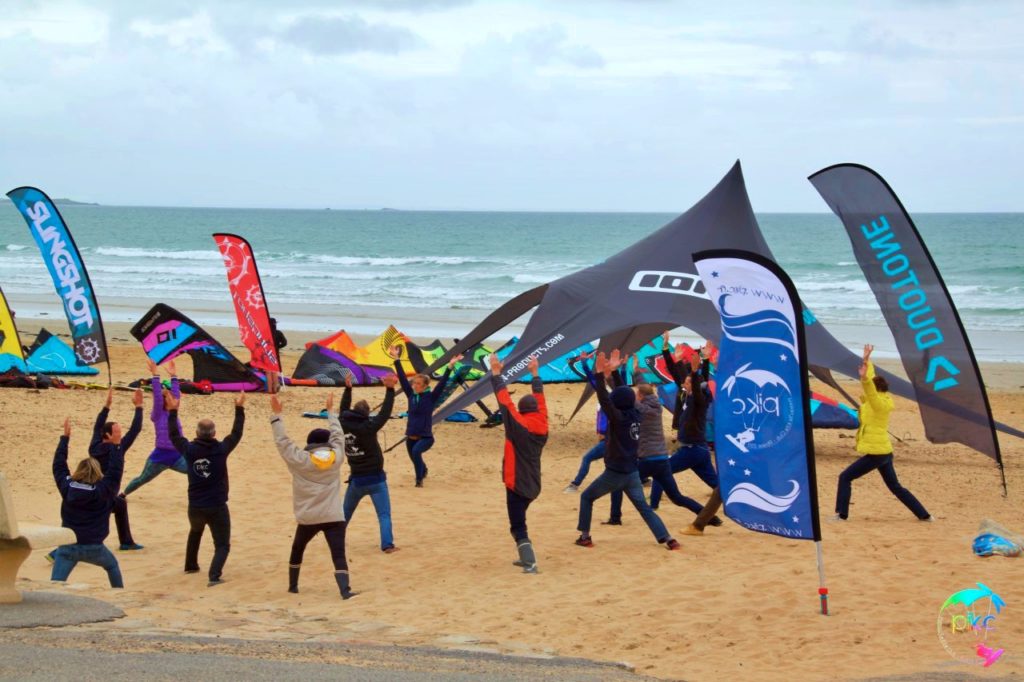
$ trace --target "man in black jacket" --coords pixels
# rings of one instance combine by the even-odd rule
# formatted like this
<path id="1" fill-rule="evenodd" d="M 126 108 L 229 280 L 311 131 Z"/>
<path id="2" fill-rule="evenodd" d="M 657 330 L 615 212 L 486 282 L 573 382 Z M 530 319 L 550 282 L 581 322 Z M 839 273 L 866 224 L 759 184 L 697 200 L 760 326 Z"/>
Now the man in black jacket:
<path id="1" fill-rule="evenodd" d="M 105 404 L 97 416 L 88 450 L 89 454 L 99 462 L 101 471 L 105 472 L 110 458 L 114 450 L 119 450 L 123 459 L 141 431 L 143 420 L 143 393 L 138 389 L 133 396 L 134 414 L 128 432 L 122 435 L 122 428 L 120 423 L 107 420 L 113 399 L 113 388 L 109 388 Z M 132 536 L 130 528 L 127 503 L 123 495 L 117 495 L 114 500 L 113 511 L 121 551 L 142 550 L 143 546 L 136 543 Z"/>
<path id="2" fill-rule="evenodd" d="M 190 526 L 186 549 L 185 573 L 199 572 L 198 551 L 205 528 L 209 524 L 214 544 L 214 555 L 209 568 L 209 587 L 222 583 L 222 571 L 230 550 L 230 517 L 227 504 L 229 488 L 227 458 L 239 442 L 243 434 L 245 417 L 244 412 L 245 393 L 241 393 L 235 402 L 235 414 L 231 433 L 221 441 L 216 440 L 216 428 L 213 420 L 205 419 L 198 421 L 195 439 L 190 442 L 182 436 L 178 424 L 179 400 L 165 390 L 164 402 L 168 415 L 168 432 L 175 447 L 185 458 L 188 465 L 188 514 Z"/>
<path id="3" fill-rule="evenodd" d="M 123 588 L 123 581 L 117 560 L 103 543 L 109 533 L 109 520 L 121 481 L 124 465 L 123 454 L 119 446 L 122 440 L 119 428 L 112 438 L 104 471 L 94 457 L 88 457 L 80 461 L 72 475 L 67 464 L 69 441 L 71 432 L 70 419 L 65 419 L 63 433 L 55 453 L 52 466 L 53 476 L 62 499 L 61 509 L 62 525 L 74 531 L 76 543 L 57 547 L 50 580 L 65 581 L 78 562 L 86 562 L 106 569 L 111 588 Z"/>
<path id="4" fill-rule="evenodd" d="M 352 383 L 350 374 L 346 379 L 346 387 L 343 393 L 339 410 L 339 417 L 345 436 L 345 453 L 351 472 L 343 503 L 344 515 L 349 524 L 360 501 L 364 496 L 370 495 L 378 518 L 382 551 L 389 554 L 398 551 L 393 539 L 390 500 L 384 467 L 384 459 L 377 433 L 386 425 L 393 409 L 395 394 L 394 388 L 398 380 L 396 375 L 383 376 L 382 381 L 386 389 L 384 400 L 377 414 L 370 417 L 370 407 L 364 399 L 352 404 Z"/>

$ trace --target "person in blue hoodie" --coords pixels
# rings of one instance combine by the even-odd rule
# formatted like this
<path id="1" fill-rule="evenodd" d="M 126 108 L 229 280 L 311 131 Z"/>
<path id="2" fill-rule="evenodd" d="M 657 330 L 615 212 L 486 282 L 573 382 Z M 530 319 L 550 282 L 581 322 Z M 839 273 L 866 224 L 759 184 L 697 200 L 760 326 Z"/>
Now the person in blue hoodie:
<path id="1" fill-rule="evenodd" d="M 141 391 L 136 391 L 133 398 L 134 412 L 132 421 L 127 432 L 122 435 L 122 426 L 119 422 L 108 421 L 109 412 L 113 401 L 113 389 L 109 388 L 106 403 L 97 416 L 88 450 L 89 454 L 99 462 L 101 471 L 105 472 L 111 454 L 116 448 L 124 456 L 133 444 L 141 431 L 143 420 L 143 399 Z M 118 495 L 114 502 L 113 513 L 121 551 L 140 550 L 144 547 L 134 541 L 130 527 L 127 502 L 124 495 Z"/>
<path id="2" fill-rule="evenodd" d="M 54 562 L 50 580 L 65 582 L 79 561 L 96 565 L 106 570 L 111 588 L 124 588 L 123 579 L 117 559 L 103 543 L 109 533 L 109 521 L 121 483 L 124 467 L 124 457 L 121 445 L 123 440 L 119 428 L 108 441 L 104 468 L 94 456 L 81 459 L 72 475 L 67 464 L 71 427 L 69 418 L 64 421 L 63 432 L 54 455 L 52 470 L 55 482 L 62 499 L 61 508 L 62 525 L 75 533 L 76 543 L 60 546 L 53 553 Z M 136 399 L 141 405 L 142 396 L 141 391 L 136 391 Z"/>
<path id="3" fill-rule="evenodd" d="M 609 394 L 604 381 L 595 380 L 589 369 L 584 364 L 589 380 L 594 387 L 599 401 L 608 418 L 607 444 L 604 457 L 605 471 L 581 493 L 578 526 L 581 536 L 575 541 L 578 546 L 593 547 L 590 530 L 594 500 L 616 491 L 623 491 L 640 514 L 657 541 L 670 550 L 679 550 L 679 544 L 669 533 L 661 519 L 646 502 L 638 471 L 637 455 L 639 442 L 641 415 L 636 406 L 636 398 L 632 389 L 627 386 L 618 386 Z M 598 353 L 594 369 L 608 378 L 619 368 L 620 356 L 616 349 L 609 360 L 603 353 Z"/>
<path id="4" fill-rule="evenodd" d="M 179 399 L 164 390 L 164 405 L 167 412 L 168 430 L 172 444 L 185 458 L 188 465 L 188 515 L 190 526 L 186 548 L 185 573 L 199 573 L 198 552 L 206 526 L 210 527 L 214 545 L 214 554 L 208 570 L 208 588 L 223 583 L 222 571 L 230 550 L 231 521 L 227 503 L 229 490 L 227 459 L 242 438 L 245 419 L 244 409 L 245 393 L 241 393 L 235 402 L 234 422 L 230 434 L 221 441 L 216 439 L 216 424 L 211 420 L 205 419 L 198 421 L 195 439 L 190 442 L 181 435 L 178 418 Z"/>
<path id="5" fill-rule="evenodd" d="M 416 487 L 422 487 L 429 470 L 422 457 L 435 443 L 432 430 L 432 417 L 437 402 L 444 391 L 455 364 L 461 360 L 463 356 L 459 355 L 450 359 L 446 370 L 434 389 L 430 391 L 430 377 L 424 374 L 415 374 L 410 381 L 406 376 L 400 360 L 402 350 L 400 346 L 394 345 L 389 348 L 389 354 L 393 359 L 396 372 L 403 391 L 408 400 L 406 434 L 406 446 L 409 457 L 414 467 Z"/>

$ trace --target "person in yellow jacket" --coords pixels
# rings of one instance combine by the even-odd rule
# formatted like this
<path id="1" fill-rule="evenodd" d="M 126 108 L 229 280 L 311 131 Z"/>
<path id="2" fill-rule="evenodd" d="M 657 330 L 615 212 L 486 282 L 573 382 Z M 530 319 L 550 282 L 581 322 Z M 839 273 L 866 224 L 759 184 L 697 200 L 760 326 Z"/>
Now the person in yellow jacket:
<path id="1" fill-rule="evenodd" d="M 846 520 L 848 516 L 853 481 L 877 469 L 889 490 L 921 521 L 931 521 L 932 517 L 912 493 L 900 484 L 893 463 L 893 447 L 888 434 L 889 421 L 894 405 L 885 377 L 875 376 L 874 367 L 870 359 L 873 345 L 865 345 L 859 374 L 863 391 L 862 402 L 860 408 L 860 425 L 856 438 L 856 450 L 863 455 L 840 474 L 836 502 L 836 520 Z"/>

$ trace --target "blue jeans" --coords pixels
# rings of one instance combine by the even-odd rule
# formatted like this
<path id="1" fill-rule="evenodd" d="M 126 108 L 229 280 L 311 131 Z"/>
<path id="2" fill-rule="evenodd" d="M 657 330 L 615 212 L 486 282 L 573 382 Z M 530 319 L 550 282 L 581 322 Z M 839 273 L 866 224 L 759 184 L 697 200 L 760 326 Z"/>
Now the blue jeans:
<path id="1" fill-rule="evenodd" d="M 117 560 L 111 552 L 103 544 L 70 544 L 59 546 L 54 552 L 54 563 L 51 575 L 51 580 L 58 581 L 66 581 L 71 572 L 79 562 L 89 563 L 100 567 L 106 570 L 111 588 L 123 588 L 124 584 Z"/>
<path id="2" fill-rule="evenodd" d="M 407 451 L 410 459 L 413 463 L 416 481 L 420 483 L 427 475 L 428 469 L 423 459 L 423 454 L 433 446 L 435 441 L 434 437 L 422 437 L 416 440 L 408 439 L 406 441 Z"/>
<path id="3" fill-rule="evenodd" d="M 578 528 L 582 533 L 589 534 L 591 524 L 593 503 L 597 499 L 615 491 L 623 491 L 645 521 L 658 543 L 667 541 L 670 537 L 666 527 L 659 517 L 646 502 L 639 475 L 636 471 L 626 474 L 607 469 L 586 488 L 581 495 Z"/>
<path id="4" fill-rule="evenodd" d="M 573 485 L 579 486 L 587 476 L 592 462 L 603 458 L 605 451 L 605 440 L 602 439 L 590 450 L 583 456 L 579 470 L 576 476 L 572 481 Z"/>
<path id="5" fill-rule="evenodd" d="M 179 473 L 187 475 L 188 469 L 187 463 L 184 457 L 179 457 L 177 461 L 171 465 L 160 464 L 148 459 L 147 460 L 141 473 L 128 484 L 123 491 L 126 496 L 143 485 L 152 480 L 165 470 L 172 469 Z"/>
<path id="6" fill-rule="evenodd" d="M 682 494 L 679 490 L 671 470 L 667 454 L 653 457 L 640 459 L 638 465 L 638 473 L 641 478 L 649 477 L 653 479 L 655 485 L 659 485 L 674 503 L 698 514 L 702 511 L 703 507 L 699 502 Z M 616 491 L 612 493 L 610 520 L 621 520 L 621 512 L 623 495 L 622 491 Z"/>
<path id="7" fill-rule="evenodd" d="M 343 503 L 343 509 L 346 520 L 350 525 L 356 508 L 363 497 L 369 495 L 375 508 L 380 529 L 381 550 L 394 546 L 389 491 L 386 480 L 368 485 L 360 485 L 350 482 L 346 490 Z"/>
<path id="8" fill-rule="evenodd" d="M 836 513 L 843 519 L 848 518 L 849 505 L 852 494 L 852 481 L 877 469 L 889 490 L 919 519 L 924 519 L 930 516 L 925 508 L 912 493 L 900 484 L 893 465 L 893 454 L 884 455 L 866 455 L 859 458 L 840 474 L 839 479 L 836 503 Z"/>
<path id="9" fill-rule="evenodd" d="M 679 472 L 692 469 L 697 476 L 711 489 L 717 488 L 719 484 L 717 473 L 712 463 L 710 452 L 707 444 L 689 444 L 683 443 L 669 459 L 670 469 L 673 475 Z M 659 505 L 664 486 L 655 481 L 651 490 L 651 506 L 656 509 Z"/>

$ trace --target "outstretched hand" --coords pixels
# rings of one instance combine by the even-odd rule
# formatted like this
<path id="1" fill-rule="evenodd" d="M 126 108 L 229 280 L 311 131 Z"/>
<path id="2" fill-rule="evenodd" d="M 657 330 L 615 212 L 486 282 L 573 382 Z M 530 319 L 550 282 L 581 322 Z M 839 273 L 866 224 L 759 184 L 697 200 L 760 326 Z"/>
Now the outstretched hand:
<path id="1" fill-rule="evenodd" d="M 166 368 L 170 375 L 170 376 L 175 377 L 177 376 L 176 367 L 174 360 L 171 360 L 166 363 Z"/>
<path id="2" fill-rule="evenodd" d="M 662 333 L 663 349 L 667 349 L 671 348 L 670 341 L 670 333 L 668 329 Z"/>
<path id="3" fill-rule="evenodd" d="M 333 409 L 334 401 L 334 394 L 328 394 L 325 403 L 325 409 L 328 413 L 328 414 L 332 413 Z"/>
<path id="4" fill-rule="evenodd" d="M 66 437 L 70 437 L 71 433 L 71 426 L 70 417 L 66 417 L 63 424 L 63 435 Z"/>
<path id="5" fill-rule="evenodd" d="M 166 411 L 178 410 L 180 404 L 180 399 L 174 397 L 172 393 L 167 389 L 163 389 L 162 396 L 163 394 L 164 407 Z"/>
<path id="6" fill-rule="evenodd" d="M 489 362 L 492 375 L 499 375 L 503 369 L 503 365 L 501 361 L 496 352 L 490 355 Z"/>
<path id="7" fill-rule="evenodd" d="M 396 374 L 390 373 L 391 374 L 384 375 L 381 380 L 382 384 L 388 389 L 393 389 L 398 382 L 398 378 Z"/>
<path id="8" fill-rule="evenodd" d="M 604 352 L 598 352 L 595 359 L 595 371 L 599 373 L 606 374 L 610 373 L 608 359 Z"/>
<path id="9" fill-rule="evenodd" d="M 461 354 L 454 356 L 449 360 L 448 365 L 448 369 L 454 369 L 455 364 L 461 361 L 465 357 Z"/>
<path id="10" fill-rule="evenodd" d="M 388 353 L 391 358 L 395 360 L 400 359 L 401 355 L 401 347 L 397 345 L 393 345 L 388 348 Z"/>
<path id="11" fill-rule="evenodd" d="M 347 372 L 345 378 L 345 384 L 346 388 L 352 388 L 353 384 L 353 381 L 351 372 Z"/>
<path id="12" fill-rule="evenodd" d="M 143 396 L 143 392 L 141 388 L 137 388 L 134 393 L 132 401 L 134 407 L 138 408 L 142 407 L 144 398 Z"/>
<path id="13" fill-rule="evenodd" d="M 159 370 L 157 365 L 152 359 L 147 356 L 147 367 L 149 371 L 151 376 L 159 376 Z"/>
<path id="14" fill-rule="evenodd" d="M 528 369 L 532 376 L 536 378 L 539 377 L 539 360 L 536 358 L 532 358 L 528 366 Z"/>
<path id="15" fill-rule="evenodd" d="M 246 395 L 244 391 L 242 391 L 237 398 L 234 403 L 236 407 L 244 407 L 246 398 Z"/>
<path id="16" fill-rule="evenodd" d="M 280 399 L 278 394 L 270 394 L 269 401 L 272 413 L 276 415 L 280 415 L 283 410 L 283 405 Z"/>
<path id="17" fill-rule="evenodd" d="M 875 347 L 871 344 L 865 344 L 863 348 L 863 353 L 862 357 L 864 362 L 868 362 L 873 351 Z"/>

